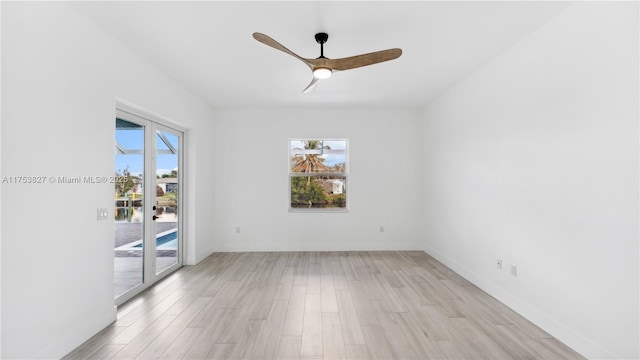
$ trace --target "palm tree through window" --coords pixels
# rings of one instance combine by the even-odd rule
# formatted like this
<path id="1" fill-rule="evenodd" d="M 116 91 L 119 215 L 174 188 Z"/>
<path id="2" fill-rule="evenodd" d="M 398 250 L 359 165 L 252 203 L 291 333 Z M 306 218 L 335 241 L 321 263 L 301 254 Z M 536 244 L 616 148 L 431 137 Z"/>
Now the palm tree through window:
<path id="1" fill-rule="evenodd" d="M 289 141 L 289 150 L 290 164 L 289 168 L 290 186 L 290 210 L 314 209 L 347 210 L 347 140 L 296 139 Z"/>

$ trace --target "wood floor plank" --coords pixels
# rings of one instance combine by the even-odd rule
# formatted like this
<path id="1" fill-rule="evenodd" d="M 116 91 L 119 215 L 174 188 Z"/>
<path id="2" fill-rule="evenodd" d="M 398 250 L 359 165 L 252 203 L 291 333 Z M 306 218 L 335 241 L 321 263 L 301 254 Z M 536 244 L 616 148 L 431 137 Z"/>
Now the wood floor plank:
<path id="1" fill-rule="evenodd" d="M 237 287 L 239 282 L 233 281 L 228 281 L 223 288 L 217 294 L 213 296 L 211 301 L 207 304 L 203 310 L 199 313 L 196 316 L 192 321 L 189 326 L 192 327 L 206 327 L 210 325 L 214 317 L 219 314 L 221 309 L 227 309 L 225 308 L 233 309 L 233 307 L 226 306 L 224 299 L 227 295 L 227 292 L 232 292 L 237 291 L 232 287 Z M 225 289 L 228 287 L 230 289 Z"/>
<path id="2" fill-rule="evenodd" d="M 467 359 L 472 360 L 476 358 L 471 357 L 467 357 L 459 350 L 462 348 L 469 347 L 464 344 L 457 343 L 452 340 L 436 340 L 434 343 L 439 352 L 443 355 L 442 359 L 452 360 L 456 360 Z"/>
<path id="3" fill-rule="evenodd" d="M 504 316 L 513 324 L 522 330 L 528 335 L 533 338 L 538 339 L 551 339 L 553 338 L 550 334 L 539 328 L 539 327 L 527 320 L 505 305 L 496 301 L 495 302 L 495 307 L 499 309 L 500 313 Z"/>
<path id="4" fill-rule="evenodd" d="M 321 271 L 319 263 L 309 263 L 307 267 L 307 283 L 306 281 L 307 289 L 307 294 L 321 294 Z"/>
<path id="5" fill-rule="evenodd" d="M 167 348 L 164 352 L 158 359 L 166 360 L 181 359 L 194 345 L 202 336 L 205 331 L 205 328 L 192 328 L 186 327 L 177 337 Z"/>
<path id="6" fill-rule="evenodd" d="M 234 343 L 225 343 L 221 344 L 215 344 L 211 350 L 204 359 L 219 360 L 223 360 L 232 359 L 233 352 L 238 346 Z"/>
<path id="7" fill-rule="evenodd" d="M 536 348 L 537 352 L 541 354 L 543 359 L 553 360 L 554 359 L 562 359 L 573 360 L 584 359 L 583 357 L 567 346 L 554 338 L 544 338 L 535 340 L 542 346 Z"/>
<path id="8" fill-rule="evenodd" d="M 164 314 L 171 315 L 179 315 L 186 309 L 195 301 L 200 297 L 201 291 L 197 290 L 189 289 L 184 295 L 164 312 Z"/>
<path id="9" fill-rule="evenodd" d="M 380 284 L 373 278 L 373 274 L 368 271 L 366 267 L 358 267 L 356 271 L 360 280 L 359 280 L 369 300 L 385 300 L 385 293 L 383 289 L 381 289 Z"/>
<path id="10" fill-rule="evenodd" d="M 283 269 L 283 272 L 277 287 L 276 293 L 274 297 L 274 301 L 279 301 L 281 300 L 288 301 L 290 298 L 295 276 L 294 269 L 293 267 L 287 267 Z"/>
<path id="11" fill-rule="evenodd" d="M 207 283 L 209 284 L 201 293 L 202 296 L 212 297 L 218 294 L 219 291 L 230 281 L 228 276 L 223 273 L 219 275 L 211 278 L 211 280 Z"/>
<path id="12" fill-rule="evenodd" d="M 537 350 L 540 345 L 536 340 L 529 337 L 521 330 L 514 325 L 495 325 L 496 330 L 495 335 L 491 333 L 487 335 L 490 337 L 514 359 L 525 359 L 529 358 L 542 359 L 545 357 L 539 352 Z"/>
<path id="13" fill-rule="evenodd" d="M 350 252 L 347 257 L 347 258 L 354 270 L 360 267 L 364 267 L 366 266 L 364 260 L 363 262 L 363 257 L 366 256 L 366 252 Z M 357 278 L 355 279 L 352 280 L 361 280 Z"/>
<path id="14" fill-rule="evenodd" d="M 345 344 L 346 355 L 348 360 L 367 360 L 372 359 L 372 355 L 370 353 L 366 344 Z"/>
<path id="15" fill-rule="evenodd" d="M 292 289 L 293 288 L 292 284 L 278 284 L 276 290 L 273 301 L 286 301 L 288 302 L 290 298 Z"/>
<path id="16" fill-rule="evenodd" d="M 347 289 L 347 283 L 346 285 L 347 278 L 344 270 L 342 258 L 346 258 L 343 254 L 339 254 L 336 258 L 332 263 L 332 267 L 331 272 L 334 278 L 334 283 L 335 289 Z"/>
<path id="17" fill-rule="evenodd" d="M 217 308 L 230 308 L 234 309 L 238 307 L 239 303 L 243 300 L 243 296 L 245 295 L 246 291 L 245 287 L 255 273 L 253 272 L 247 272 L 244 277 L 237 280 L 230 280 L 219 292 L 215 298 L 215 303 Z"/>
<path id="18" fill-rule="evenodd" d="M 105 344 L 96 351 L 89 356 L 82 358 L 83 359 L 111 359 L 125 347 L 125 345 L 119 344 Z"/>
<path id="19" fill-rule="evenodd" d="M 348 281 L 347 285 L 350 294 L 353 300 L 354 306 L 356 310 L 360 324 L 363 326 L 368 325 L 377 325 L 378 322 L 372 308 L 368 298 L 366 290 L 364 289 L 364 285 L 358 280 L 354 281 Z"/>
<path id="20" fill-rule="evenodd" d="M 137 358 L 142 359 L 158 359 L 168 348 L 172 343 L 182 332 L 189 324 L 192 320 L 205 306 L 213 298 L 207 297 L 201 297 L 193 301 L 191 305 L 187 308 L 163 331 L 139 354 Z"/>
<path id="21" fill-rule="evenodd" d="M 331 274 L 332 272 L 332 262 L 334 261 L 335 255 L 334 255 L 330 252 L 321 252 L 320 255 L 320 265 L 321 273 L 322 275 Z"/>
<path id="22" fill-rule="evenodd" d="M 342 359 L 346 359 L 346 355 L 342 328 L 339 314 L 336 312 L 322 312 L 322 331 L 323 353 L 324 358 L 337 360 Z"/>
<path id="23" fill-rule="evenodd" d="M 67 355 L 64 359 L 207 359 L 426 359 L 584 359 L 580 355 L 424 252 L 416 251 L 367 251 L 363 252 L 274 252 L 214 253 L 195 266 L 186 267 L 169 276 L 119 308 L 116 322 Z"/>
<path id="24" fill-rule="evenodd" d="M 278 300 L 274 302 L 270 310 L 270 312 L 258 336 L 258 337 L 253 357 L 257 359 L 276 359 L 278 352 L 278 347 L 283 330 L 288 305 L 287 301 Z"/>
<path id="25" fill-rule="evenodd" d="M 373 279 L 377 282 L 379 287 L 382 288 L 385 293 L 384 299 L 387 304 L 392 312 L 405 312 L 407 311 L 403 303 L 400 293 L 402 286 L 392 286 L 392 284 L 388 282 L 388 278 L 383 275 L 385 274 L 373 274 Z"/>
<path id="26" fill-rule="evenodd" d="M 147 325 L 161 315 L 187 293 L 188 290 L 168 288 L 165 294 L 157 291 L 154 293 L 143 293 L 142 296 L 145 300 L 141 302 L 131 311 L 122 317 L 117 319 L 114 325 L 121 326 L 128 326 L 138 324 L 135 326 Z M 116 342 L 119 343 L 127 343 L 127 341 L 122 342 Z"/>
<path id="27" fill-rule="evenodd" d="M 512 323 L 507 317 L 502 314 L 499 308 L 491 304 L 497 301 L 476 287 L 471 287 L 467 286 L 464 303 L 462 310 L 465 316 L 473 320 L 479 324 L 506 325 L 511 325 Z"/>
<path id="28" fill-rule="evenodd" d="M 279 284 L 276 282 L 268 282 L 264 287 L 256 291 L 255 292 L 255 302 L 251 306 L 251 312 L 249 318 L 255 320 L 265 320 L 269 314 L 271 308 L 277 292 Z"/>
<path id="29" fill-rule="evenodd" d="M 258 320 L 254 319 L 250 319 L 247 323 L 239 339 L 235 342 L 235 346 L 228 357 L 232 359 L 252 359 L 258 344 L 259 336 L 266 320 L 260 319 Z"/>
<path id="30" fill-rule="evenodd" d="M 301 336 L 282 336 L 278 348 L 278 353 L 276 358 L 280 360 L 295 360 L 300 359 L 301 343 Z"/>
<path id="31" fill-rule="evenodd" d="M 437 305 L 448 317 L 453 318 L 461 318 L 465 317 L 465 306 L 464 302 L 459 301 L 458 302 L 459 298 L 446 298 L 446 293 L 445 296 L 436 296 Z M 447 287 L 441 286 L 445 289 Z M 440 291 L 439 289 L 435 292 Z"/>
<path id="32" fill-rule="evenodd" d="M 395 289 L 398 294 L 399 299 L 405 309 L 410 312 L 416 311 L 420 306 L 431 305 L 437 305 L 437 302 L 434 300 L 432 301 L 423 295 L 420 290 L 415 287 L 411 280 L 407 279 L 407 286 L 400 287 Z"/>
<path id="33" fill-rule="evenodd" d="M 66 356 L 63 358 L 66 360 L 80 360 L 92 358 L 94 353 L 107 344 L 112 339 L 118 335 L 128 327 L 110 325 L 98 333 L 88 340 L 81 346 L 77 348 Z M 124 345 L 120 346 L 124 348 Z"/>
<path id="34" fill-rule="evenodd" d="M 419 296 L 420 305 L 429 305 L 433 306 L 438 305 L 436 290 L 431 286 L 427 280 L 422 277 L 418 275 L 414 276 L 410 275 L 401 279 L 407 282 L 409 288 L 416 294 Z M 404 292 L 406 287 L 400 290 Z"/>
<path id="35" fill-rule="evenodd" d="M 164 330 L 176 319 L 177 315 L 160 315 L 153 323 L 137 336 L 126 344 L 112 359 L 134 359 Z"/>
<path id="36" fill-rule="evenodd" d="M 394 316 L 386 302 L 381 300 L 372 300 L 371 303 L 379 323 L 387 340 L 395 355 L 401 359 L 419 359 L 418 355 L 406 337 L 402 328 Z"/>
<path id="37" fill-rule="evenodd" d="M 448 329 L 449 323 L 448 318 L 444 312 L 437 306 L 423 306 L 413 312 L 422 331 L 426 333 L 430 340 L 451 340 L 452 338 Z"/>
<path id="38" fill-rule="evenodd" d="M 358 344 L 366 344 L 359 319 L 352 299 L 349 290 L 345 289 L 338 289 L 336 291 L 338 306 L 345 344 L 357 345 Z"/>
<path id="39" fill-rule="evenodd" d="M 457 344 L 464 344 L 465 346 L 461 346 L 462 350 L 466 357 L 471 357 L 475 354 L 486 354 L 487 357 L 494 359 L 508 359 L 513 357 L 500 346 L 488 335 L 480 330 L 473 322 L 466 318 L 461 317 L 459 318 L 449 318 L 450 324 L 449 330 L 453 337 L 453 341 Z M 532 358 L 536 358 L 534 355 Z"/>
<path id="40" fill-rule="evenodd" d="M 293 285 L 307 285 L 307 265 L 304 261 L 304 253 L 298 252 L 299 253 L 294 253 L 295 255 L 291 257 L 289 264 L 293 264 L 294 270 L 294 281 Z"/>
<path id="41" fill-rule="evenodd" d="M 439 359 L 445 357 L 438 350 L 436 345 L 427 338 L 426 334 L 422 332 L 415 319 L 411 314 L 406 312 L 404 313 L 393 313 L 392 315 L 398 324 L 411 348 L 419 359 Z"/>
<path id="42" fill-rule="evenodd" d="M 345 275 L 345 279 L 348 281 L 359 280 L 355 271 L 355 268 L 349 256 L 343 256 L 340 260 Z"/>
<path id="43" fill-rule="evenodd" d="M 367 272 L 368 272 L 373 275 L 374 274 L 380 274 L 381 270 L 376 262 L 376 261 L 380 256 L 378 252 L 371 252 L 367 251 L 362 253 L 362 258 Z M 363 279 L 360 280 L 363 281 Z"/>
<path id="44" fill-rule="evenodd" d="M 234 321 L 233 315 L 235 311 L 234 309 L 227 308 L 225 309 L 218 309 L 215 315 L 211 319 L 210 323 L 202 331 L 198 331 L 196 338 L 188 349 L 184 356 L 187 359 L 204 359 L 211 350 L 222 333 L 228 331 Z M 199 330 L 203 328 L 195 328 Z"/>
<path id="45" fill-rule="evenodd" d="M 329 273 L 330 274 L 321 274 L 321 292 L 322 312 L 338 312 L 338 308 L 336 296 L 336 292 L 334 284 L 333 275 Z"/>
<path id="46" fill-rule="evenodd" d="M 297 285 L 292 287 L 291 295 L 288 306 L 282 333 L 287 336 L 301 336 L 303 327 L 306 296 L 306 285 Z"/>
<path id="47" fill-rule="evenodd" d="M 255 289 L 247 289 L 247 290 L 242 297 L 242 301 L 238 304 L 233 314 L 233 320 L 225 331 L 217 338 L 216 343 L 237 343 L 246 337 L 247 329 L 251 326 L 252 314 L 255 307 L 262 305 L 259 299 L 259 290 Z"/>
<path id="48" fill-rule="evenodd" d="M 393 351 L 388 341 L 385 336 L 383 328 L 379 325 L 372 326 L 363 326 L 363 333 L 365 337 L 371 359 L 379 359 L 384 360 L 393 359 L 397 359 L 398 357 L 394 355 Z"/>
<path id="49" fill-rule="evenodd" d="M 456 282 L 463 286 L 473 285 L 469 281 L 444 265 L 435 259 L 431 258 L 428 262 L 432 264 L 434 271 L 434 273 L 438 274 L 440 279 L 444 279 L 449 280 Z"/>
<path id="50" fill-rule="evenodd" d="M 169 308 L 184 295 L 185 291 L 183 290 L 179 290 L 173 292 L 150 310 L 139 316 L 136 321 L 132 323 L 116 337 L 109 342 L 112 344 L 127 344 L 140 334 L 156 320 L 163 315 L 165 311 Z M 123 322 L 128 324 L 128 318 L 121 321 L 116 321 L 115 325 L 119 325 Z M 128 315 L 135 315 L 131 313 Z"/>
<path id="51" fill-rule="evenodd" d="M 301 357 L 323 356 L 322 329 L 322 321 L 321 298 L 320 294 L 311 294 L 307 293 L 306 298 L 305 305 L 301 347 Z"/>

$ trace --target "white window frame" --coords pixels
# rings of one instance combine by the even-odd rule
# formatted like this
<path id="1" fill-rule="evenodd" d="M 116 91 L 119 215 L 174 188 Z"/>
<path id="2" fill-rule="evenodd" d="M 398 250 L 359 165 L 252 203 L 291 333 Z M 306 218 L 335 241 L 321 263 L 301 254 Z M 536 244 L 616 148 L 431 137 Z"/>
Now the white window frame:
<path id="1" fill-rule="evenodd" d="M 303 213 L 323 212 L 336 213 L 344 213 L 349 212 L 350 201 L 349 172 L 349 140 L 346 138 L 291 138 L 287 140 L 288 150 L 287 166 L 288 170 L 287 180 L 288 188 L 288 206 L 289 212 L 296 213 L 298 212 Z M 329 176 L 344 177 L 345 180 L 344 185 L 346 195 L 345 198 L 345 208 L 295 208 L 291 206 L 291 191 L 292 177 L 305 177 L 310 176 Z M 296 155 L 302 154 L 345 154 L 345 169 L 344 173 L 332 173 L 328 172 L 308 173 L 298 173 L 292 172 L 291 159 Z M 302 150 L 293 150 L 291 144 L 295 141 L 310 141 L 308 140 L 327 141 L 345 141 L 345 149 L 324 149 Z"/>

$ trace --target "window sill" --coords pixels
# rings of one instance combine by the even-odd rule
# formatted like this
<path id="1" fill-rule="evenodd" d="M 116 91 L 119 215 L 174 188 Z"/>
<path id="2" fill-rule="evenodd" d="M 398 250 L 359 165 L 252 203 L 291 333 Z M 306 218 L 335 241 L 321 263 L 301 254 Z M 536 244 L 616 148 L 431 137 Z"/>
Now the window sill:
<path id="1" fill-rule="evenodd" d="M 346 208 L 289 208 L 288 212 L 291 213 L 348 213 L 350 209 Z"/>

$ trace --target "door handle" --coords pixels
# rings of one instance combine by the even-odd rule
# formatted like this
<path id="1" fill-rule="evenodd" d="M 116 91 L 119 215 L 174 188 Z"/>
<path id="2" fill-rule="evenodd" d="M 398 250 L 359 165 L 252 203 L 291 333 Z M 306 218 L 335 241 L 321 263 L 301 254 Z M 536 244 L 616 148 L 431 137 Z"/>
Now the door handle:
<path id="1" fill-rule="evenodd" d="M 159 218 L 158 216 L 154 215 L 152 216 L 152 220 L 154 220 L 154 221 Z"/>

